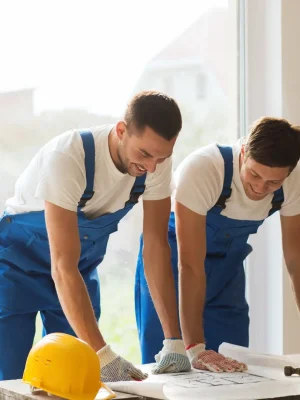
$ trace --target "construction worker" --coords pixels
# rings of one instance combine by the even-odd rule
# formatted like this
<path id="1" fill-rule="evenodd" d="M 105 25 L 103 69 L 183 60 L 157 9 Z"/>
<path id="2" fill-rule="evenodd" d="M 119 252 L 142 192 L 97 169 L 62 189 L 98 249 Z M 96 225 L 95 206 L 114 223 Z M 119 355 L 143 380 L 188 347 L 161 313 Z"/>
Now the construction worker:
<path id="1" fill-rule="evenodd" d="M 243 262 L 253 249 L 247 242 L 250 234 L 255 234 L 260 226 L 267 217 L 280 210 L 284 254 L 287 267 L 292 281 L 297 303 L 300 307 L 300 166 L 298 162 L 300 155 L 300 128 L 292 125 L 284 119 L 262 118 L 253 125 L 248 137 L 239 141 L 232 146 L 220 146 L 215 143 L 199 149 L 188 156 L 179 166 L 176 172 L 175 212 L 171 213 L 169 224 L 169 240 L 172 250 L 172 263 L 174 276 L 179 285 L 179 308 L 183 341 L 177 340 L 177 352 L 182 355 L 186 350 L 193 367 L 220 372 L 242 371 L 247 367 L 243 364 L 226 358 L 217 352 L 220 344 L 226 342 L 247 347 L 249 342 L 249 325 L 248 306 L 245 296 L 245 278 Z M 141 249 L 138 261 L 136 279 L 136 315 L 143 360 L 144 363 L 160 359 L 165 350 L 159 353 L 163 334 L 156 312 L 151 302 L 145 280 L 142 253 L 143 240 L 141 240 Z"/>
<path id="2" fill-rule="evenodd" d="M 165 337 L 180 335 L 176 310 L 169 306 L 175 302 L 175 293 L 170 261 L 170 250 L 167 238 L 168 221 L 170 212 L 170 197 L 172 190 L 172 166 L 171 157 L 176 139 L 182 127 L 181 113 L 175 100 L 159 92 L 150 91 L 137 94 L 130 102 L 126 110 L 124 119 L 115 124 L 91 128 L 86 131 L 72 130 L 56 137 L 44 146 L 33 159 L 16 182 L 14 196 L 7 200 L 5 212 L 0 222 L 0 355 L 0 380 L 21 378 L 26 360 L 34 339 L 36 314 L 40 311 L 45 334 L 60 332 L 78 336 L 96 351 L 101 361 L 101 376 L 103 381 L 142 380 L 147 376 L 113 351 L 102 336 L 97 324 L 100 314 L 100 294 L 97 267 L 103 260 L 110 234 L 116 231 L 119 222 L 138 201 L 143 194 L 145 251 L 145 261 L 149 267 L 149 285 L 153 290 L 153 299 L 158 308 L 158 312 L 164 322 Z M 188 368 L 188 358 L 184 367 Z"/>

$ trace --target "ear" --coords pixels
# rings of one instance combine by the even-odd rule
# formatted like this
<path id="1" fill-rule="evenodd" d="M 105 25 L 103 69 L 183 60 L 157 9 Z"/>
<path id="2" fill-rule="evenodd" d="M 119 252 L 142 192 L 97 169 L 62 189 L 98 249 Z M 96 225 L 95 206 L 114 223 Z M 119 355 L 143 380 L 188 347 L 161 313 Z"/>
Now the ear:
<path id="1" fill-rule="evenodd" d="M 123 121 L 118 121 L 116 125 L 116 133 L 119 140 L 122 140 L 126 131 L 126 127 L 127 127 L 125 122 Z"/>
<path id="2" fill-rule="evenodd" d="M 242 143 L 240 156 L 241 164 L 244 162 L 245 156 L 245 145 L 243 144 Z"/>

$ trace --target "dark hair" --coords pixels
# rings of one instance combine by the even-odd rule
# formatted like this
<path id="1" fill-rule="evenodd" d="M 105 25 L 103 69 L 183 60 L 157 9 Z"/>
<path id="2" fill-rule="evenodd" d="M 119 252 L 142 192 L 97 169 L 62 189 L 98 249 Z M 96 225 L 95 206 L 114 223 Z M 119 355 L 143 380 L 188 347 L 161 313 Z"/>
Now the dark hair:
<path id="1" fill-rule="evenodd" d="M 290 167 L 291 172 L 295 168 L 300 157 L 300 127 L 292 125 L 285 119 L 278 118 L 262 117 L 262 118 L 254 122 L 250 130 L 250 134 L 245 147 L 245 158 L 251 158 L 261 164 L 271 167 Z"/>
<path id="2" fill-rule="evenodd" d="M 125 115 L 125 120 L 128 126 L 134 125 L 139 131 L 144 130 L 147 126 L 154 130 L 158 135 L 169 141 L 178 135 L 182 127 L 182 119 L 180 110 L 175 100 L 163 93 L 156 91 L 142 91 L 134 96 L 128 105 Z"/>

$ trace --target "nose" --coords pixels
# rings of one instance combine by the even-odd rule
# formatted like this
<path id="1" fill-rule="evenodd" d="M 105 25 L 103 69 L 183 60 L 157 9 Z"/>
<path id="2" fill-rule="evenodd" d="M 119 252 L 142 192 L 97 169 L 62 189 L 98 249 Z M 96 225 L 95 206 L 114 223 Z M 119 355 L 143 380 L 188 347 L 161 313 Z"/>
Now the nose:
<path id="1" fill-rule="evenodd" d="M 268 184 L 267 186 L 266 182 L 259 182 L 261 183 L 256 183 L 258 184 L 254 187 L 256 191 L 260 193 L 264 193 L 268 191 Z"/>
<path id="2" fill-rule="evenodd" d="M 157 161 L 153 159 L 150 160 L 149 159 L 146 165 L 145 165 L 148 172 L 153 173 L 155 172 L 157 165 Z"/>

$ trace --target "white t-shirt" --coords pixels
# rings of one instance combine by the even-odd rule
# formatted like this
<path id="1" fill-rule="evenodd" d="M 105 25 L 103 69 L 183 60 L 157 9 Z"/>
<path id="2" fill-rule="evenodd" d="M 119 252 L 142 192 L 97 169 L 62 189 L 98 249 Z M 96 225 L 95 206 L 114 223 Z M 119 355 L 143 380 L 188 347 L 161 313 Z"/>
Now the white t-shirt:
<path id="1" fill-rule="evenodd" d="M 206 215 L 209 210 L 215 205 L 222 191 L 224 178 L 224 161 L 216 143 L 204 147 L 199 149 L 189 155 L 178 167 L 175 173 L 175 178 L 176 188 L 175 199 L 182 204 L 193 211 L 201 215 Z M 246 195 L 240 178 L 239 167 L 239 157 L 242 143 L 242 139 L 232 146 L 233 152 L 233 164 L 232 193 L 230 197 L 226 202 L 226 208 L 222 210 L 221 214 L 232 219 L 243 220 L 261 220 L 266 218 L 271 208 L 271 202 L 273 198 L 273 194 L 267 195 L 264 199 L 257 201 L 249 199 Z M 291 216 L 300 214 L 300 164 L 298 163 L 296 167 L 283 183 L 284 200 L 280 213 L 284 216 Z"/>
<path id="2" fill-rule="evenodd" d="M 79 130 L 72 130 L 64 133 L 54 138 L 41 149 L 18 179 L 16 183 L 14 197 L 7 200 L 6 204 L 8 213 L 14 214 L 44 210 L 44 200 L 48 201 L 68 210 L 76 212 L 78 203 L 86 187 L 86 175 L 84 159 L 84 151 Z M 113 163 L 108 146 L 108 135 L 114 125 L 106 125 L 87 129 L 93 134 L 95 143 L 95 161 L 94 194 L 83 209 L 84 213 L 90 218 L 96 218 L 107 213 L 111 213 L 123 208 L 125 203 L 129 198 L 135 177 L 120 172 Z M 145 182 L 146 188 L 143 196 L 143 200 L 157 200 L 169 197 L 172 193 L 173 188 L 172 175 L 172 162 L 171 158 L 158 165 L 154 173 L 148 173 Z"/>

